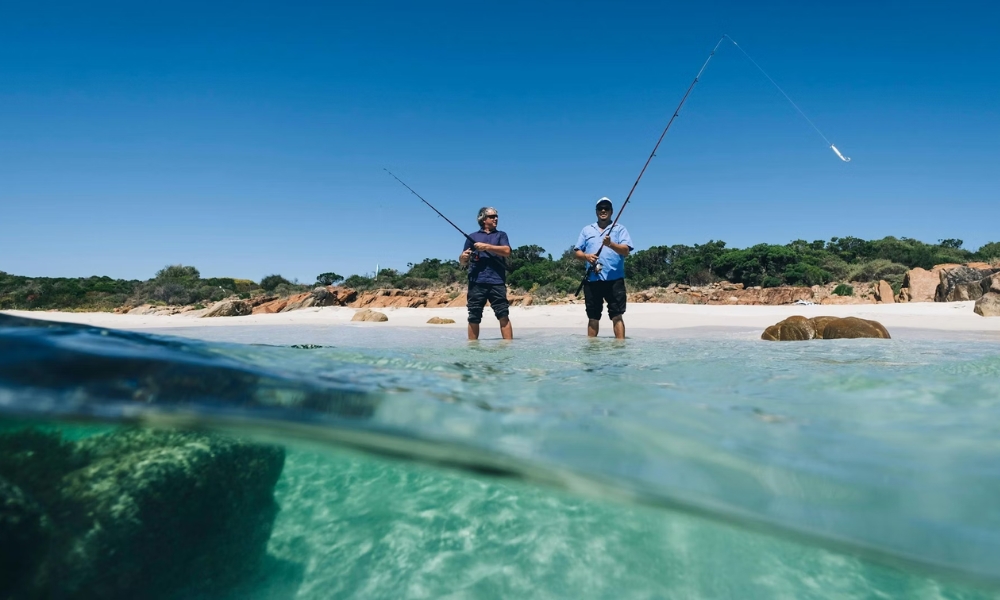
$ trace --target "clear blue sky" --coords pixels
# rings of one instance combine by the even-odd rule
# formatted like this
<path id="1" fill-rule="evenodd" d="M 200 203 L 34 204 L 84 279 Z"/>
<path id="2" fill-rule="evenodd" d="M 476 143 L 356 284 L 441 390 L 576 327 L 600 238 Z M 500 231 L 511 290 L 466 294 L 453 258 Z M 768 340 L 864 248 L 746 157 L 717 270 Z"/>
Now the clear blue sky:
<path id="1" fill-rule="evenodd" d="M 3 3 L 0 16 L 0 271 L 35 276 L 106 276 L 145 279 L 167 264 L 196 265 L 204 275 L 255 279 L 274 272 L 310 284 L 319 272 L 370 273 L 377 264 L 398 269 L 427 257 L 456 258 L 463 238 L 383 171 L 387 166 L 465 230 L 474 230 L 478 206 L 495 205 L 513 245 L 538 244 L 556 256 L 572 244 L 602 195 L 619 207 L 671 113 L 719 37 L 726 32 L 757 60 L 852 162 L 846 165 L 737 49 L 724 42 L 676 120 L 622 218 L 638 248 L 722 239 L 732 247 L 846 236 L 908 236 L 928 242 L 959 237 L 970 250 L 1000 238 L 1000 48 L 995 37 L 1000 10 L 994 3 L 796 2 L 757 3 L 466 2 L 290 3 Z"/>

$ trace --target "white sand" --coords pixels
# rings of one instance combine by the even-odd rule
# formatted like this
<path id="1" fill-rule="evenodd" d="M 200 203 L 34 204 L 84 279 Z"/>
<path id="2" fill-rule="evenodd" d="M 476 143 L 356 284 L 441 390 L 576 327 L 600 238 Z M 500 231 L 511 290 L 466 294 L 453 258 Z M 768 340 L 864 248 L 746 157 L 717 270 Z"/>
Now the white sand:
<path id="1" fill-rule="evenodd" d="M 813 316 L 827 315 L 843 317 L 852 316 L 879 321 L 892 333 L 893 328 L 908 328 L 947 332 L 1000 332 L 1000 318 L 985 318 L 973 313 L 973 302 L 913 303 L 878 305 L 805 306 L 801 305 L 766 306 L 721 306 L 639 303 L 629 304 L 625 319 L 630 338 L 643 330 L 663 330 L 697 327 L 733 327 L 762 329 L 792 315 Z M 466 308 L 376 308 L 389 317 L 387 322 L 350 322 L 357 308 L 323 307 L 274 314 L 231 317 L 201 318 L 181 315 L 163 316 L 24 311 L 1 311 L 14 316 L 84 324 L 118 329 L 139 330 L 186 327 L 214 327 L 268 325 L 330 325 L 341 324 L 354 327 L 420 327 L 465 329 Z M 585 329 L 587 321 L 582 303 L 571 305 L 513 307 L 509 315 L 515 328 L 572 328 Z M 496 327 L 496 321 L 488 306 L 484 312 L 483 329 Z M 427 320 L 434 316 L 454 319 L 457 323 L 444 325 L 426 324 Z M 602 334 L 611 332 L 606 313 L 602 323 Z"/>

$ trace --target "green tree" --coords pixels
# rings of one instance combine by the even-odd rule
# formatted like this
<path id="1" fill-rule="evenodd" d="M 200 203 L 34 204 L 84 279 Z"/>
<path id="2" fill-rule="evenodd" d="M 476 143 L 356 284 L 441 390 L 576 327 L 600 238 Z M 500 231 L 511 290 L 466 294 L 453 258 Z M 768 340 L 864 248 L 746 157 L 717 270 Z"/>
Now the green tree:
<path id="1" fill-rule="evenodd" d="M 321 274 L 317 276 L 316 280 L 316 284 L 322 286 L 327 286 L 336 285 L 336 283 L 344 280 L 345 278 L 333 272 L 327 272 Z"/>
<path id="2" fill-rule="evenodd" d="M 989 242 L 980 247 L 976 252 L 976 257 L 982 260 L 987 260 L 1000 259 L 1000 242 Z"/>
<path id="3" fill-rule="evenodd" d="M 261 279 L 260 283 L 260 287 L 267 291 L 272 292 L 281 284 L 289 285 L 292 283 L 280 275 L 276 274 L 272 274 Z"/>
<path id="4" fill-rule="evenodd" d="M 197 280 L 201 277 L 198 269 L 192 266 L 176 265 L 168 265 L 156 273 L 154 279 L 162 281 L 188 281 Z"/>

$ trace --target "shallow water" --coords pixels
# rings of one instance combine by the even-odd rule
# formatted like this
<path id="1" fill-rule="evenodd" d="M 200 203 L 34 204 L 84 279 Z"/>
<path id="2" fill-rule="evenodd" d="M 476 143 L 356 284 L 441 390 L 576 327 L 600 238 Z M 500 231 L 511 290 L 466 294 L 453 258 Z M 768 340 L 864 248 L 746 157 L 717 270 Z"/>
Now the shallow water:
<path id="1" fill-rule="evenodd" d="M 10 417 L 206 425 L 285 444 L 289 454 L 275 494 L 281 506 L 268 550 L 283 566 L 251 588 L 256 597 L 598 597 L 993 597 L 1000 588 L 1000 437 L 1000 341 L 974 336 L 942 340 L 913 332 L 888 340 L 833 340 L 780 344 L 755 340 L 759 332 L 732 330 L 672 332 L 625 341 L 589 340 L 573 332 L 525 331 L 512 343 L 491 340 L 468 345 L 454 331 L 342 327 L 210 328 L 171 331 L 172 338 L 67 327 L 0 329 L 0 408 Z"/>

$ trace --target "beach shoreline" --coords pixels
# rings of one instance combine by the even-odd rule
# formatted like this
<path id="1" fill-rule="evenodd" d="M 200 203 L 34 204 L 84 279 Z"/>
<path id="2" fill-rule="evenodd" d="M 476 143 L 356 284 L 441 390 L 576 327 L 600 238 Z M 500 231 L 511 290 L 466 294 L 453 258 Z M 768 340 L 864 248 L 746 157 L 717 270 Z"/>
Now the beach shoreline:
<path id="1" fill-rule="evenodd" d="M 888 329 L 926 330 L 930 332 L 1000 333 L 1000 318 L 981 317 L 973 312 L 974 301 L 967 302 L 836 305 L 726 306 L 644 303 L 630 304 L 624 319 L 631 336 L 643 331 L 706 328 L 763 329 L 792 315 L 811 317 L 825 315 L 843 317 L 851 316 L 879 321 Z M 135 315 L 95 312 L 22 311 L 16 310 L 0 311 L 11 316 L 127 330 L 145 330 L 167 328 L 280 326 L 284 325 L 323 326 L 339 325 L 368 328 L 416 327 L 438 329 L 465 329 L 467 312 L 465 307 L 437 308 L 379 308 L 389 319 L 384 322 L 351 322 L 358 309 L 343 307 L 321 307 L 271 314 L 204 318 L 182 315 Z M 585 329 L 587 321 L 583 305 L 540 305 L 510 308 L 510 317 L 515 329 Z M 484 334 L 497 325 L 491 311 L 486 308 L 482 325 Z M 455 320 L 450 324 L 427 324 L 431 317 Z M 605 315 L 602 321 L 610 333 L 610 322 Z"/>

